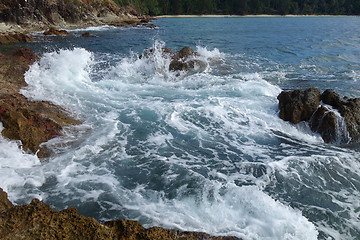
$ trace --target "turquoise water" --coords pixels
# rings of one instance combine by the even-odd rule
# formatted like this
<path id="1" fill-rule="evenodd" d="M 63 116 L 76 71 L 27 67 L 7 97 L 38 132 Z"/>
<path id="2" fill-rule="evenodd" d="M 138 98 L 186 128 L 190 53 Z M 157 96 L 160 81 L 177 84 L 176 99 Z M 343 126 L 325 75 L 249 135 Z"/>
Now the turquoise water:
<path id="1" fill-rule="evenodd" d="M 277 96 L 282 90 L 315 87 L 323 90 L 330 88 L 350 97 L 360 97 L 359 83 L 360 75 L 360 17 L 310 17 L 306 18 L 165 18 L 156 21 L 157 29 L 103 27 L 73 30 L 70 37 L 49 37 L 27 45 L 43 57 L 25 75 L 29 86 L 21 91 L 28 97 L 39 100 L 48 100 L 65 107 L 84 122 L 81 126 L 66 129 L 66 135 L 47 143 L 56 153 L 46 162 L 41 162 L 33 155 L 22 153 L 15 143 L 0 138 L 0 187 L 9 192 L 10 199 L 18 204 L 27 203 L 34 197 L 40 198 L 57 210 L 74 205 L 83 214 L 104 221 L 117 218 L 137 219 L 147 227 L 154 225 L 192 231 L 203 231 L 216 235 L 232 235 L 248 239 L 360 239 L 360 160 L 359 145 L 330 145 L 323 142 L 320 136 L 311 132 L 306 124 L 293 125 L 278 119 Z M 183 46 L 192 46 L 199 54 L 198 58 L 206 63 L 206 69 L 192 74 L 168 72 L 169 57 L 162 55 L 160 49 L 165 46 L 179 51 Z M 155 48 L 154 56 L 138 59 L 143 50 Z M 89 31 L 98 38 L 81 38 L 83 31 Z"/>

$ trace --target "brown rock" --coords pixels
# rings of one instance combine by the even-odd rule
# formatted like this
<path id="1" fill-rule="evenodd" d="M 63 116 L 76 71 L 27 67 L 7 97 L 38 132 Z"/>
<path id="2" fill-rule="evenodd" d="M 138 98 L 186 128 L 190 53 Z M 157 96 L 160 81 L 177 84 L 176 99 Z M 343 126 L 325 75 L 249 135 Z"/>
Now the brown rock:
<path id="1" fill-rule="evenodd" d="M 69 33 L 65 30 L 59 30 L 54 27 L 50 27 L 47 31 L 44 32 L 44 35 L 58 35 L 56 36 L 63 35 L 69 35 Z"/>
<path id="2" fill-rule="evenodd" d="M 8 199 L 7 193 L 5 192 L 0 188 L 0 216 L 2 211 L 5 211 L 13 207 L 13 205 Z"/>
<path id="3" fill-rule="evenodd" d="M 337 118 L 334 112 L 330 111 L 325 107 L 321 105 L 314 113 L 309 122 L 310 127 L 312 131 L 319 133 L 323 139 L 326 143 L 336 143 L 337 141 L 337 135 L 336 137 L 338 123 Z"/>
<path id="4" fill-rule="evenodd" d="M 14 57 L 16 57 L 22 59 L 26 61 L 30 64 L 34 63 L 35 61 L 40 60 L 39 56 L 37 56 L 34 52 L 27 48 L 23 48 L 15 51 L 12 55 Z"/>
<path id="5" fill-rule="evenodd" d="M 302 121 L 308 121 L 320 104 L 320 91 L 315 88 L 310 88 L 304 91 L 297 90 L 291 91 L 285 91 L 281 92 L 277 98 L 279 101 L 279 107 L 280 111 L 279 115 L 281 119 L 292 122 L 292 123 L 296 124 Z"/>
<path id="6" fill-rule="evenodd" d="M 2 132 L 2 136 L 15 140 L 21 140 L 23 149 L 34 153 L 38 152 L 38 157 L 45 157 L 49 156 L 49 152 L 45 147 L 40 147 L 41 143 L 45 142 L 57 136 L 61 135 L 61 131 L 64 126 L 79 124 L 79 122 L 70 117 L 65 110 L 48 102 L 42 101 L 29 101 L 26 97 L 19 93 L 19 89 L 25 86 L 24 74 L 28 69 L 31 64 L 40 58 L 29 49 L 20 49 L 14 52 L 12 56 L 4 56 L 0 57 L 0 121 L 2 122 L 4 129 Z"/>
<path id="7" fill-rule="evenodd" d="M 125 240 L 162 240 L 166 239 L 171 240 L 175 240 L 179 239 L 186 240 L 198 240 L 202 239 L 217 240 L 236 240 L 239 238 L 233 237 L 217 237 L 211 236 L 205 233 L 189 232 L 184 232 L 176 230 L 168 230 L 160 227 L 144 228 L 139 222 L 130 220 L 117 220 L 108 222 L 101 224 L 92 218 L 79 215 L 75 208 L 70 208 L 60 211 L 54 211 L 46 204 L 34 198 L 30 204 L 19 206 L 13 206 L 7 198 L 7 194 L 0 188 L 0 239 L 71 239 L 86 240 L 90 239 Z"/>
<path id="8" fill-rule="evenodd" d="M 16 43 L 27 42 L 31 42 L 35 39 L 23 33 L 17 33 L 15 34 L 0 34 L 0 44 L 7 44 Z"/>
<path id="9" fill-rule="evenodd" d="M 97 37 L 94 35 L 92 35 L 88 32 L 86 32 L 82 34 L 82 37 Z"/>

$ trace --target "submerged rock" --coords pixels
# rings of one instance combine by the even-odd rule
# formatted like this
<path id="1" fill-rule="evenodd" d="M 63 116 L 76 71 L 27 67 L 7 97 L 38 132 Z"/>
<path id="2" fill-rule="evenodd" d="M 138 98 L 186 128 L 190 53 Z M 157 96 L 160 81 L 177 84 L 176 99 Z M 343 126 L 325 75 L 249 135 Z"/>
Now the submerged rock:
<path id="1" fill-rule="evenodd" d="M 0 187 L 0 239 L 84 239 L 131 240 L 140 240 L 144 239 L 153 240 L 174 240 L 179 239 L 198 240 L 202 239 L 217 240 L 235 240 L 240 238 L 232 237 L 217 237 L 209 235 L 205 233 L 191 232 L 184 232 L 177 230 L 169 230 L 159 227 L 145 228 L 138 222 L 124 219 L 106 222 L 102 225 L 93 218 L 79 215 L 75 208 L 70 208 L 60 211 L 54 211 L 48 205 L 37 199 L 33 199 L 30 204 L 15 206 L 9 201 L 5 192 Z"/>
<path id="2" fill-rule="evenodd" d="M 21 140 L 22 147 L 25 151 L 29 151 L 33 153 L 37 153 L 38 157 L 47 157 L 51 153 L 41 144 L 61 134 L 63 127 L 73 125 L 79 124 L 80 122 L 72 118 L 64 109 L 60 107 L 45 101 L 29 101 L 26 97 L 19 93 L 19 89 L 27 85 L 24 79 L 24 74 L 28 69 L 30 65 L 40 58 L 29 49 L 20 49 L 14 52 L 12 56 L 0 56 L 0 120 L 4 128 L 1 134 L 5 137 L 14 140 Z"/>
<path id="3" fill-rule="evenodd" d="M 280 111 L 279 116 L 284 120 L 296 124 L 302 121 L 308 121 L 311 130 L 320 134 L 325 142 L 330 143 L 339 143 L 358 142 L 360 137 L 360 98 L 349 99 L 345 97 L 341 98 L 334 90 L 328 89 L 320 95 L 320 91 L 314 87 L 303 91 L 299 90 L 281 92 L 278 97 Z"/>

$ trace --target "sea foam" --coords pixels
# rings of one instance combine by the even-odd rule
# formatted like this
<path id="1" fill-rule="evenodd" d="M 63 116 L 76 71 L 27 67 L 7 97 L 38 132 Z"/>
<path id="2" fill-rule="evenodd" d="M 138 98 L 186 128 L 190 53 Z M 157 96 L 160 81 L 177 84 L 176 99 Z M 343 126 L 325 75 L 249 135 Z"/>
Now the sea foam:
<path id="1" fill-rule="evenodd" d="M 32 99 L 51 101 L 68 109 L 85 120 L 83 132 L 75 146 L 66 148 L 43 165 L 29 165 L 30 170 L 6 170 L 4 176 L 20 175 L 11 183 L 7 183 L 8 188 L 14 191 L 12 198 L 19 197 L 19 202 L 27 201 L 31 196 L 37 196 L 59 209 L 72 205 L 78 206 L 80 213 L 91 211 L 91 215 L 101 220 L 125 217 L 139 220 L 147 226 L 157 225 L 185 230 L 204 231 L 217 235 L 233 235 L 249 239 L 316 239 L 318 231 L 300 212 L 272 198 L 264 190 L 271 181 L 278 166 L 269 164 L 274 161 L 275 153 L 271 144 L 291 136 L 294 142 L 309 141 L 313 143 L 321 143 L 318 137 L 292 125 L 278 120 L 276 96 L 282 89 L 264 80 L 262 74 L 225 74 L 217 69 L 227 61 L 227 55 L 219 51 L 198 47 L 199 58 L 206 61 L 208 68 L 204 71 L 178 77 L 173 73 L 168 71 L 169 57 L 160 53 L 164 43 L 155 42 L 155 56 L 146 59 L 140 58 L 135 54 L 125 57 L 107 69 L 100 69 L 101 75 L 92 75 L 92 71 L 99 71 L 97 62 L 107 60 L 80 48 L 68 49 L 44 54 L 40 61 L 31 66 L 25 77 L 28 87 L 21 92 Z M 25 175 L 28 188 L 24 191 L 14 187 L 20 187 Z M 57 140 L 52 140 L 54 148 Z"/>

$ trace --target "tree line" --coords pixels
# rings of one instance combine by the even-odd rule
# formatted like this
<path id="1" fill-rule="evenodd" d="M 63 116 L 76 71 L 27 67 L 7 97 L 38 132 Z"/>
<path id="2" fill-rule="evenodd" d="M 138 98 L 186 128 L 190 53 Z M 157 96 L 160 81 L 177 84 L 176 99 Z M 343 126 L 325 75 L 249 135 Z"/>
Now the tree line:
<path id="1" fill-rule="evenodd" d="M 165 15 L 188 14 L 237 14 L 241 15 L 252 14 L 278 14 L 282 15 L 291 14 L 314 14 L 345 15 L 360 15 L 360 0 L 113 0 L 121 5 L 131 4 L 144 13 L 151 15 Z"/>

